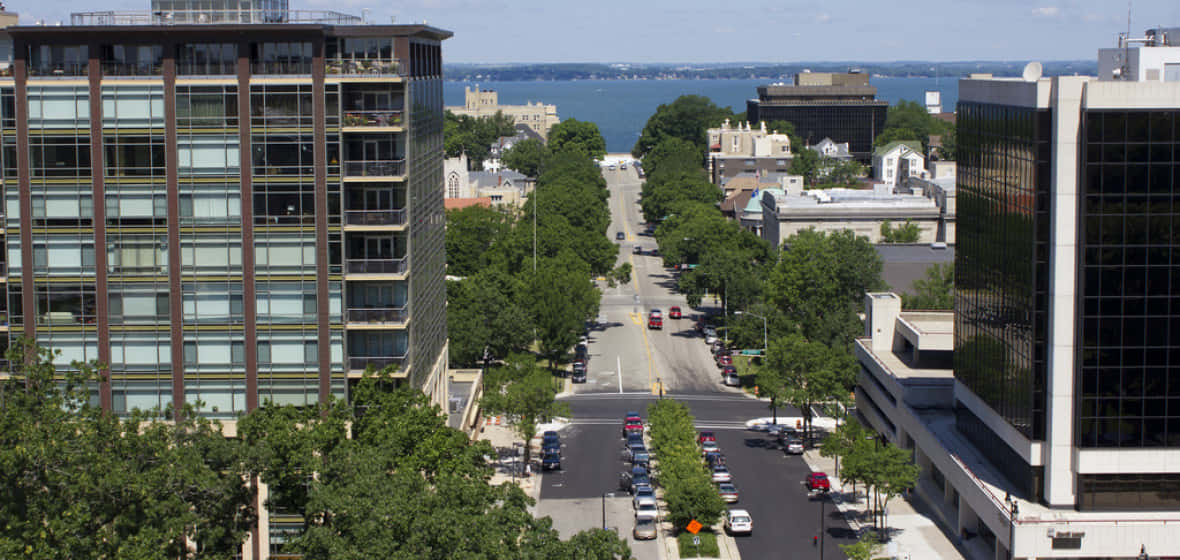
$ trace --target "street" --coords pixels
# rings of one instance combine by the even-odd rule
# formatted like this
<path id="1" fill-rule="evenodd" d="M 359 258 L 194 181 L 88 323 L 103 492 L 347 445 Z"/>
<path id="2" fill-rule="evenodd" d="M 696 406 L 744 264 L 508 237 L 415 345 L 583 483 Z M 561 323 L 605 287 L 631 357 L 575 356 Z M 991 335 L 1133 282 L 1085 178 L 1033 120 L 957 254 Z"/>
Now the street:
<path id="1" fill-rule="evenodd" d="M 801 484 L 810 470 L 800 457 L 784 454 L 774 437 L 745 428 L 749 419 L 769 416 L 767 405 L 734 388 L 724 387 L 704 340 L 691 328 L 696 311 L 689 308 L 683 296 L 675 292 L 675 275 L 663 267 L 661 257 L 650 255 L 656 241 L 645 233 L 637 202 L 642 184 L 633 169 L 602 171 L 608 183 L 612 221 L 609 237 L 624 231 L 620 261 L 633 263 L 633 282 L 614 288 L 605 288 L 598 327 L 590 333 L 588 383 L 574 385 L 574 394 L 563 399 L 571 406 L 573 424 L 562 431 L 563 470 L 543 474 L 538 514 L 551 516 L 564 537 L 605 523 L 629 539 L 636 559 L 658 559 L 657 541 L 636 542 L 630 539 L 633 520 L 629 496 L 618 488 L 618 474 L 623 471 L 621 422 L 626 412 L 634 410 L 646 418 L 648 404 L 657 399 L 661 380 L 665 397 L 680 400 L 691 408 L 698 428 L 714 431 L 742 498 L 730 507 L 748 509 L 754 521 L 754 534 L 735 538 L 741 555 L 748 559 L 816 559 L 821 553 L 812 541 L 819 533 L 821 502 L 811 500 Z M 845 559 L 837 545 L 855 542 L 851 531 L 830 502 L 826 503 L 824 559 Z M 647 310 L 658 307 L 665 315 L 663 330 L 646 329 Z M 686 318 L 675 320 L 666 317 L 670 305 L 680 305 Z M 797 411 L 781 407 L 779 415 L 798 415 Z M 631 252 L 636 243 L 644 248 L 642 256 Z"/>

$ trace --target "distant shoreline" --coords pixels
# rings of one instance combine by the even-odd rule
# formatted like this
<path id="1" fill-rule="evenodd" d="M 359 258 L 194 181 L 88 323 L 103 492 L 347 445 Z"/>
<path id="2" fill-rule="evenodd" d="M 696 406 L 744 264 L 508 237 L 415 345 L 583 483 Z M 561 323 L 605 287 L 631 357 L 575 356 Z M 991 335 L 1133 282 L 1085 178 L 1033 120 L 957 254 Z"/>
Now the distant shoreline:
<path id="1" fill-rule="evenodd" d="M 634 65 L 628 64 L 576 63 L 488 65 L 474 64 L 444 64 L 444 79 L 449 82 L 497 81 L 502 82 L 555 81 L 752 80 L 788 80 L 793 75 L 806 72 L 837 72 L 856 71 L 866 73 L 875 78 L 936 78 L 959 79 L 974 73 L 985 73 L 1000 77 L 1015 77 L 1021 75 L 1026 61 L 1004 62 L 992 61 L 940 62 L 907 61 L 891 63 L 826 62 L 820 63 L 759 64 L 705 65 L 661 64 Z M 1043 75 L 1094 75 L 1097 70 L 1095 61 L 1042 61 Z"/>

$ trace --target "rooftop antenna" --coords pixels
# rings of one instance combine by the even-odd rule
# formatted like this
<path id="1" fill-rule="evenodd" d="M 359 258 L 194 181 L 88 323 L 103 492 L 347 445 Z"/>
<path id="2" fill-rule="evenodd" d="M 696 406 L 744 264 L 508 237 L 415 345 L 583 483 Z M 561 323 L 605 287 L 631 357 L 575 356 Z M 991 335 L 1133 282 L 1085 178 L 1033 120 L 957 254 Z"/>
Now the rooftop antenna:
<path id="1" fill-rule="evenodd" d="M 1123 41 L 1124 52 L 1122 70 L 1122 79 L 1126 80 L 1129 73 L 1129 45 L 1131 34 L 1132 0 L 1128 0 L 1127 29 L 1124 42 Z"/>

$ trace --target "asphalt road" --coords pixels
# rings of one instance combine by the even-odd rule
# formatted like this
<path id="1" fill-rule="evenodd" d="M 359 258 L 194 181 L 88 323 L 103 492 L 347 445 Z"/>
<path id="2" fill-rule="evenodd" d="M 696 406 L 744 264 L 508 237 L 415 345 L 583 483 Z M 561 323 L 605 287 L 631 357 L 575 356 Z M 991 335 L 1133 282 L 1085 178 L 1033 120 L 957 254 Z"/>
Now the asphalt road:
<path id="1" fill-rule="evenodd" d="M 630 504 L 618 488 L 618 474 L 623 471 L 621 422 L 626 412 L 636 411 L 646 418 L 656 380 L 662 380 L 666 397 L 684 401 L 694 413 L 698 429 L 714 430 L 742 497 L 733 507 L 749 510 L 754 521 L 754 534 L 736 538 L 741 555 L 748 560 L 820 558 L 812 539 L 819 533 L 821 503 L 810 498 L 801 484 L 809 470 L 801 458 L 784 454 L 773 437 L 745 429 L 745 421 L 770 415 L 766 405 L 722 384 L 708 348 L 692 328 L 692 311 L 682 296 L 674 291 L 675 278 L 651 252 L 656 246 L 655 239 L 638 233 L 644 230 L 637 202 L 642 184 L 633 169 L 603 172 L 610 190 L 612 225 L 608 235 L 623 231 L 627 239 L 621 242 L 620 262 L 633 262 L 633 281 L 626 285 L 604 289 L 598 328 L 590 333 L 588 383 L 574 385 L 575 394 L 565 399 L 571 407 L 573 424 L 563 431 L 563 470 L 543 475 L 539 515 L 550 515 L 564 535 L 601 525 L 605 501 L 607 523 L 629 537 L 632 524 Z M 837 545 L 853 542 L 849 528 L 828 503 L 823 559 L 845 559 Z M 666 314 L 670 305 L 679 305 L 686 314 L 680 321 L 665 318 L 663 330 L 646 330 L 646 312 L 655 306 Z M 653 542 L 632 543 L 633 554 L 639 559 L 657 558 Z M 644 248 L 642 256 L 632 253 L 635 243 Z M 612 492 L 621 497 L 603 499 L 603 494 Z M 780 415 L 798 414 L 780 408 Z"/>

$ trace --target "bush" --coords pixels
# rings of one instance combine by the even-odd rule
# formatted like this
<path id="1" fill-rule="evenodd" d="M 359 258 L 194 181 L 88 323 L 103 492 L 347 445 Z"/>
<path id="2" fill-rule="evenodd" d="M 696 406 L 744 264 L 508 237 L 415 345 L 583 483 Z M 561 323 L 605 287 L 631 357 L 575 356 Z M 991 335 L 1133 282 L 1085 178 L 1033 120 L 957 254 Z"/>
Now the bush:
<path id="1" fill-rule="evenodd" d="M 700 537 L 700 543 L 699 548 L 693 544 L 693 535 L 687 532 L 680 533 L 677 538 L 680 552 L 679 557 L 684 558 L 702 557 L 709 558 L 716 558 L 720 556 L 719 548 L 716 534 L 703 531 L 696 535 Z"/>
<path id="2" fill-rule="evenodd" d="M 684 404 L 668 399 L 651 404 L 648 409 L 651 442 L 656 455 L 660 485 L 665 489 L 664 497 L 668 512 L 667 518 L 677 530 L 682 530 L 694 519 L 706 526 L 716 524 L 726 506 L 720 497 L 702 460 L 696 441 L 696 434 L 692 415 Z"/>

